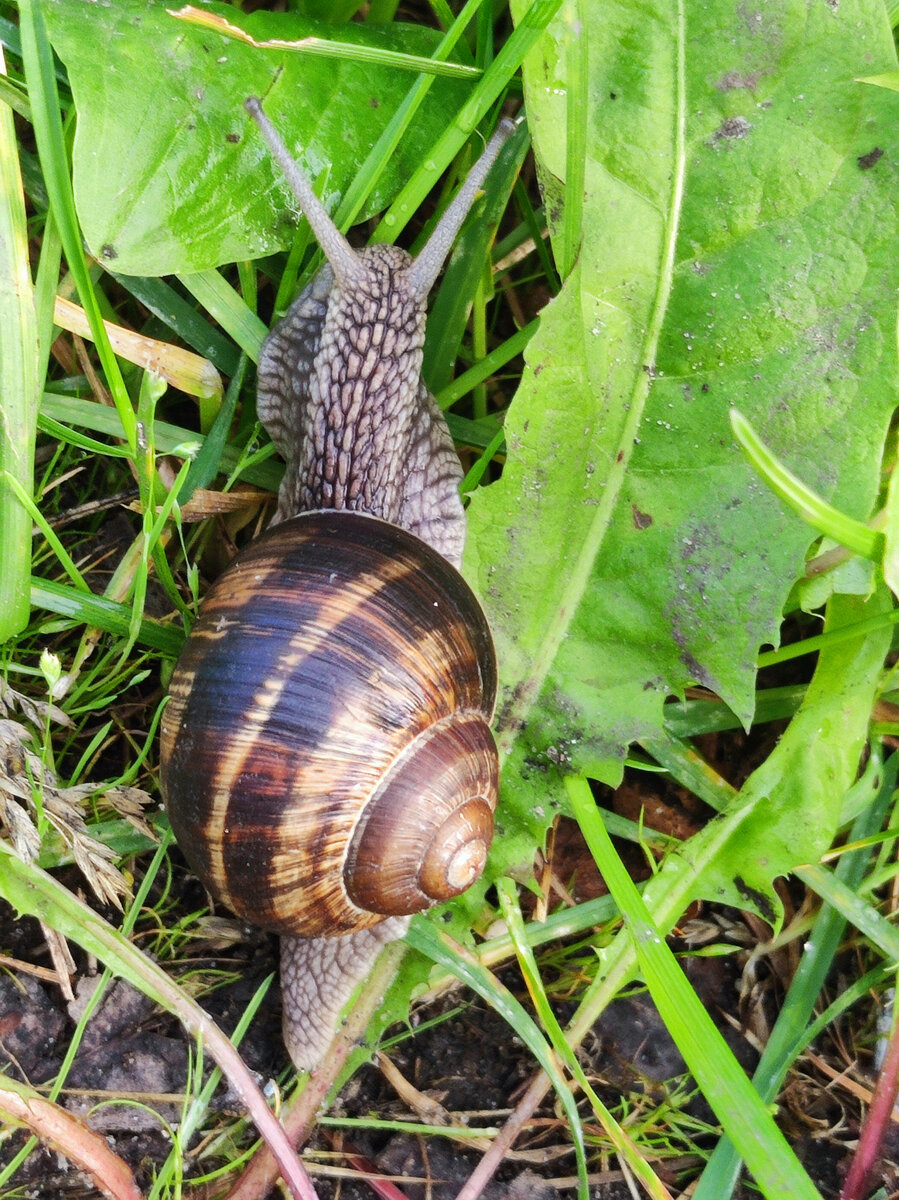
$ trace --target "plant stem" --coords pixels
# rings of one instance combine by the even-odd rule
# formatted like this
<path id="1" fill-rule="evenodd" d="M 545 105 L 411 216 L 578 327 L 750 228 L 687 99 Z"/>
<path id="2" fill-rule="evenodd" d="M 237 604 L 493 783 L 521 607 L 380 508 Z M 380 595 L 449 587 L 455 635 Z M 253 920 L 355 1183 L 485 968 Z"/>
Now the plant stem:
<path id="1" fill-rule="evenodd" d="M 871 1175 L 878 1158 L 886 1132 L 890 1125 L 899 1085 L 899 1013 L 894 1002 L 890 1040 L 886 1056 L 877 1080 L 870 1108 L 863 1125 L 859 1141 L 840 1195 L 840 1200 L 861 1200 L 868 1195 Z"/>

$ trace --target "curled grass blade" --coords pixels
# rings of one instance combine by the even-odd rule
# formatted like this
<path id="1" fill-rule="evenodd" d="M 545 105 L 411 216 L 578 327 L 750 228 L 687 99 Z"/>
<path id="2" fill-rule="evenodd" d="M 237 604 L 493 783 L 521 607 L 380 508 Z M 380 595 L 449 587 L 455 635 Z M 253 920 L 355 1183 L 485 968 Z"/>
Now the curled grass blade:
<path id="1" fill-rule="evenodd" d="M 771 489 L 817 531 L 869 559 L 877 560 L 882 556 L 884 539 L 883 534 L 848 516 L 824 500 L 792 473 L 767 447 L 744 416 L 735 408 L 730 415 L 733 432 L 749 461 Z"/>

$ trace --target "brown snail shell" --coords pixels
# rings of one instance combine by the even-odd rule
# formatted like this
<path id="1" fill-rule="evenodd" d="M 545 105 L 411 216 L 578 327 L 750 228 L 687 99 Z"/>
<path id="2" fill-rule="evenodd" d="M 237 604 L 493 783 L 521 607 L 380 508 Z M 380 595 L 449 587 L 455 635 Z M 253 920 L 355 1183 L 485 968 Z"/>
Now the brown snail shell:
<path id="1" fill-rule="evenodd" d="M 324 510 L 301 514 L 272 528 L 249 545 L 210 589 L 175 671 L 161 729 L 161 778 L 167 808 L 178 843 L 208 890 L 241 917 L 270 930 L 307 937 L 337 934 L 374 925 L 388 915 L 413 913 L 464 891 L 481 873 L 492 836 L 498 781 L 497 753 L 489 727 L 496 695 L 496 664 L 486 617 L 464 579 L 439 553 L 409 531 L 362 513 Z"/>

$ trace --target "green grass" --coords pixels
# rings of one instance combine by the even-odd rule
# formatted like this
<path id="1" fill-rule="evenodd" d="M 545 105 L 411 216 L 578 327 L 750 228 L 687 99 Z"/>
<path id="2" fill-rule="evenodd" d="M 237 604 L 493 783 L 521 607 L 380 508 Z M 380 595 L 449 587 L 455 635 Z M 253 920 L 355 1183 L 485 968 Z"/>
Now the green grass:
<path id="1" fill-rule="evenodd" d="M 433 296 L 425 370 L 463 454 L 470 505 L 466 574 L 485 600 L 499 649 L 502 693 L 496 728 L 503 759 L 502 831 L 483 882 L 435 920 L 416 917 L 407 943 L 365 995 L 325 1077 L 298 1083 L 284 1066 L 285 1126 L 307 1134 L 328 1096 L 362 1066 L 384 1030 L 401 1046 L 414 997 L 438 998 L 461 983 L 499 1013 L 533 1060 L 533 1082 L 508 1116 L 475 1122 L 484 1154 L 458 1198 L 474 1199 L 552 1088 L 578 1197 L 610 1162 L 647 1195 L 723 1200 L 741 1186 L 743 1163 L 763 1196 L 821 1196 L 790 1147 L 801 1135 L 784 1086 L 810 1049 L 839 1065 L 843 1046 L 867 1064 L 872 1016 L 892 985 L 899 945 L 884 899 L 895 885 L 895 568 L 895 295 L 899 280 L 895 94 L 854 80 L 896 66 L 878 12 L 860 0 L 799 27 L 783 15 L 783 56 L 731 88 L 725 41 L 753 59 L 736 1 L 719 8 L 715 38 L 699 2 L 638 13 L 624 0 L 599 7 L 515 0 L 509 13 L 479 2 L 430 8 L 442 31 L 338 29 L 332 60 L 229 42 L 213 65 L 195 28 L 169 29 L 161 3 L 137 27 L 125 3 L 98 14 L 71 0 L 0 4 L 6 75 L 0 83 L 0 715 L 15 719 L 16 822 L 0 845 L 0 892 L 174 1013 L 198 1040 L 176 1138 L 143 1194 L 176 1197 L 188 1177 L 220 1178 L 250 1163 L 242 1195 L 264 1194 L 267 1166 L 250 1120 L 211 1115 L 204 1058 L 239 1079 L 256 1122 L 267 1107 L 196 1000 L 229 980 L 228 965 L 192 964 L 192 947 L 212 929 L 205 908 L 177 903 L 183 874 L 157 801 L 157 729 L 171 668 L 207 583 L 262 521 L 281 467 L 255 417 L 253 370 L 270 313 L 282 310 L 320 261 L 306 229 L 282 220 L 283 197 L 237 151 L 242 93 L 277 95 L 305 71 L 285 132 L 330 164 L 316 180 L 343 226 L 380 215 L 373 237 L 418 245 L 504 103 L 527 114 Z M 577 1055 L 611 1003 L 638 990 L 650 996 L 714 1116 L 696 1117 L 686 1076 L 624 1092 Z M 691 952 L 768 977 L 764 1052 L 751 1081 L 684 974 Z M 557 815 L 577 819 L 610 894 L 563 904 L 571 862 L 558 852 L 532 870 Z M 747 929 L 748 946 L 715 932 L 690 951 L 695 905 Z M 56 292 L 83 307 L 92 337 L 83 347 L 53 325 Z M 692 796 L 697 831 L 685 839 L 658 825 L 673 794 Z M 92 913 L 63 883 L 118 888 L 124 912 Z M 339 77 L 337 119 L 359 148 L 322 126 L 314 92 Z M 177 37 L 203 96 L 178 96 Z M 636 820 L 612 811 L 622 778 L 646 808 Z M 12 1195 L 32 1141 L 0 1171 L 0 1195 Z M 166 383 L 149 373 L 137 339 L 166 350 Z M 83 1017 L 47 1098 L 58 1100 L 89 1015 Z M 793 137 L 814 138 L 818 151 L 797 181 Z M 371 105 L 368 70 L 385 69 L 387 106 Z M 269 14 L 247 22 L 258 41 L 278 34 Z M 103 320 L 139 335 L 113 351 Z M 447 74 L 409 70 L 421 57 L 457 65 Z M 262 986 L 239 1024 L 236 1043 L 268 996 Z M 371 1115 L 368 1132 L 422 1127 Z M 864 169 L 872 128 L 888 154 Z M 862 1110 L 848 1098 L 847 1150 Z M 453 1114 L 436 1136 L 459 1136 L 463 1114 Z M 294 1162 L 294 1195 L 315 1194 Z M 848 23 L 866 28 L 864 63 Z"/>

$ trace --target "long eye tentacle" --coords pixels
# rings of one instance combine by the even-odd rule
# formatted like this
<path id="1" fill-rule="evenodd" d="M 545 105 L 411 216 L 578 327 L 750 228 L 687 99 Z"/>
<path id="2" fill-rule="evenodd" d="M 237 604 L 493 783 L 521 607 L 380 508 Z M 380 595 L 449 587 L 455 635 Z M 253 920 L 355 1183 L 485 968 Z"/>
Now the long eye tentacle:
<path id="1" fill-rule="evenodd" d="M 258 98 L 250 97 L 245 102 L 245 108 L 256 123 L 271 152 L 281 169 L 303 213 L 310 225 L 338 280 L 345 286 L 352 286 L 365 276 L 356 253 L 334 224 L 330 216 L 314 191 L 305 173 L 293 157 L 278 132 L 265 113 Z"/>

